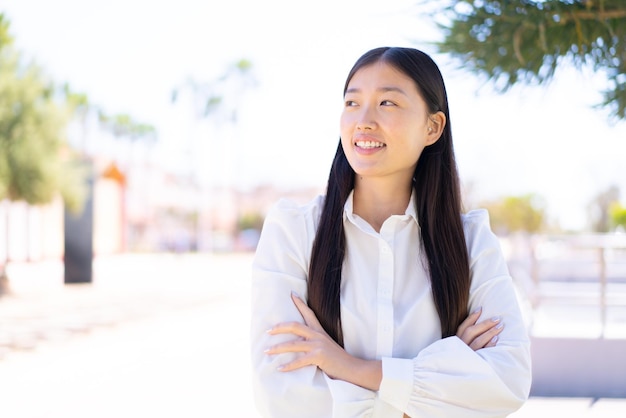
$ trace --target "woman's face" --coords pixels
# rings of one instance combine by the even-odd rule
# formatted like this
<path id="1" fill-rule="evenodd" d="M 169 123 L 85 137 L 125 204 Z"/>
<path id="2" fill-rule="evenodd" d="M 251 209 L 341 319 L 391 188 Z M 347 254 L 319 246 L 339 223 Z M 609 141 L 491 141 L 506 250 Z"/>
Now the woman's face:
<path id="1" fill-rule="evenodd" d="M 350 81 L 344 96 L 344 109 L 341 116 L 340 126 L 342 147 L 350 165 L 359 177 L 387 177 L 393 180 L 411 181 L 419 157 L 425 146 L 432 144 L 438 139 L 445 124 L 445 118 L 439 111 L 434 118 L 429 116 L 429 111 L 413 80 L 387 63 L 379 62 L 360 68 Z"/>

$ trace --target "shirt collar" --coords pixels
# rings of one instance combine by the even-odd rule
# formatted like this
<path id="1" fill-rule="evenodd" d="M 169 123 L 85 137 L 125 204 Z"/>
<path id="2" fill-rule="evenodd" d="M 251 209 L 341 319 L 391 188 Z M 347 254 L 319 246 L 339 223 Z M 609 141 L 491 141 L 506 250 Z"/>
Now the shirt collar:
<path id="1" fill-rule="evenodd" d="M 349 195 L 344 206 L 344 211 L 343 216 L 344 220 L 348 219 L 353 222 L 355 222 L 353 207 L 353 198 L 354 190 L 352 190 Z M 417 225 L 419 224 L 415 207 L 415 190 L 413 189 L 409 203 L 405 211 L 405 215 L 412 217 Z"/>

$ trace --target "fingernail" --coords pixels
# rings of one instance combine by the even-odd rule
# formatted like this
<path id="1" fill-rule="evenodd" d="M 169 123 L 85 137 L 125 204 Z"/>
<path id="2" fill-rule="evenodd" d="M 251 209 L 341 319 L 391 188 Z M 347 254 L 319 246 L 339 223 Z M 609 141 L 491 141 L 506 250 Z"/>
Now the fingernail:
<path id="1" fill-rule="evenodd" d="M 292 290 L 291 293 L 291 295 L 300 299 L 301 299 L 298 293 Z"/>
<path id="2" fill-rule="evenodd" d="M 498 329 L 502 329 L 504 325 L 503 323 L 500 323 L 496 325 L 495 328 Z"/>
<path id="3" fill-rule="evenodd" d="M 281 365 L 277 367 L 277 371 L 281 371 L 286 367 L 283 365 Z"/>
<path id="4" fill-rule="evenodd" d="M 497 335 L 493 337 L 492 338 L 490 342 L 492 343 L 496 343 L 498 341 L 498 337 Z"/>
<path id="5" fill-rule="evenodd" d="M 498 316 L 493 317 L 491 318 L 492 322 L 496 323 L 500 321 L 502 319 Z"/>
<path id="6" fill-rule="evenodd" d="M 268 334 L 271 334 L 273 330 L 273 328 L 269 328 L 271 329 L 267 329 L 265 332 Z"/>
<path id="7" fill-rule="evenodd" d="M 478 307 L 471 313 L 474 314 L 475 314 L 481 311 L 482 309 L 482 307 Z"/>

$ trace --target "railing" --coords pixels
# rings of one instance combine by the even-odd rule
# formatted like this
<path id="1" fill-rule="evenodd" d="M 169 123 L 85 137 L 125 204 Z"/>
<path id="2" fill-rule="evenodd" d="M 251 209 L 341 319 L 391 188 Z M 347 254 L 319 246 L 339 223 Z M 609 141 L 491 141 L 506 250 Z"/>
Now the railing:
<path id="1" fill-rule="evenodd" d="M 592 235 L 547 235 L 520 237 L 510 237 L 503 240 L 512 274 L 522 284 L 534 311 L 556 300 L 574 307 L 598 305 L 600 321 L 600 337 L 604 337 L 607 329 L 607 311 L 609 306 L 622 307 L 626 308 L 626 234 L 596 234 Z M 626 315 L 624 321 L 626 326 Z"/>

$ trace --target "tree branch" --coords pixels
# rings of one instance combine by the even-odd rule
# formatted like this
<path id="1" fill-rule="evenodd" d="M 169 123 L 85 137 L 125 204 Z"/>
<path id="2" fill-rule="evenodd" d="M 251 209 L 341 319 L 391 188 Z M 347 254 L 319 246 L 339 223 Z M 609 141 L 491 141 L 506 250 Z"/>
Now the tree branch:
<path id="1" fill-rule="evenodd" d="M 597 12 L 583 11 L 574 11 L 570 12 L 572 16 L 571 19 L 563 16 L 563 23 L 572 19 L 591 20 L 602 20 L 617 19 L 626 18 L 626 10 L 612 10 L 610 11 L 601 11 Z"/>

